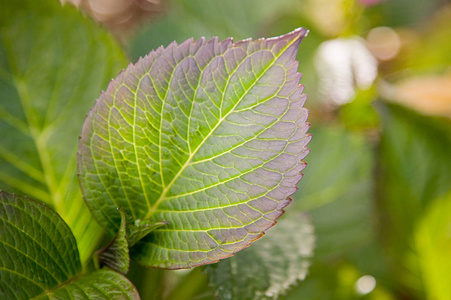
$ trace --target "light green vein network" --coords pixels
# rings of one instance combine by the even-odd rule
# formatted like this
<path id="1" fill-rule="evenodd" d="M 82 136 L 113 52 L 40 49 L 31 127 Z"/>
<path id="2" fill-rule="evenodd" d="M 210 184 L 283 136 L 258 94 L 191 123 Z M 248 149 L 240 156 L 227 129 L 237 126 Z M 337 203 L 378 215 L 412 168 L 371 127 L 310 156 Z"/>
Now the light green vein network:
<path id="1" fill-rule="evenodd" d="M 305 165 L 302 160 L 308 152 L 306 145 L 311 137 L 305 133 L 309 127 L 306 123 L 307 111 L 302 108 L 305 100 L 299 80 L 295 58 L 299 42 L 307 34 L 304 28 L 277 38 L 233 43 L 231 39 L 220 42 L 216 40 L 189 40 L 179 45 L 174 43 L 165 48 L 159 48 L 124 71 L 101 96 L 85 122 L 80 143 L 79 170 L 84 195 L 99 220 L 113 233 L 119 222 L 116 208 L 121 207 L 136 219 L 153 219 L 157 221 L 168 221 L 168 225 L 158 228 L 131 251 L 139 261 L 148 265 L 169 268 L 183 268 L 216 261 L 229 256 L 260 237 L 283 212 Z"/>

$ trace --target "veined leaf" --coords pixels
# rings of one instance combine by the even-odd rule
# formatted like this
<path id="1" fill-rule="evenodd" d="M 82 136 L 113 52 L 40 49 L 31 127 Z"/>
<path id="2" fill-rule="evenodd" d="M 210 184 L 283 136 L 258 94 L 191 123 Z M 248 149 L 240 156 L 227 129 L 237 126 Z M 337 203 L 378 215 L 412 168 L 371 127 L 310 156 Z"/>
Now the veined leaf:
<path id="1" fill-rule="evenodd" d="M 111 270 L 104 269 L 91 273 L 86 276 L 72 281 L 34 299 L 50 299 L 48 300 L 57 299 L 85 299 L 108 300 L 114 300 L 118 299 L 129 300 L 139 300 L 140 298 L 136 289 L 130 281 L 124 276 Z"/>
<path id="2" fill-rule="evenodd" d="M 136 222 L 121 209 L 120 208 L 121 220 L 120 229 L 112 241 L 104 248 L 98 251 L 95 258 L 98 264 L 102 266 L 105 265 L 123 274 L 127 274 L 129 269 L 130 262 L 129 249 L 131 247 L 153 230 L 163 225 L 167 224 L 167 222 L 144 222 L 137 220 Z"/>
<path id="3" fill-rule="evenodd" d="M 128 220 L 126 224 L 126 238 L 130 248 L 133 246 L 152 231 L 159 227 L 167 224 L 169 222 L 163 221 L 139 220 L 133 221 L 133 218 L 126 214 Z"/>
<path id="4" fill-rule="evenodd" d="M 81 271 L 81 266 L 75 240 L 73 235 L 68 227 L 60 217 L 46 206 L 28 198 L 0 191 L 0 299 L 28 299 L 67 281 Z"/>
<path id="5" fill-rule="evenodd" d="M 86 276 L 80 275 L 81 265 L 75 238 L 67 225 L 60 216 L 45 205 L 25 197 L 0 191 L 0 299 L 30 299 L 35 297 L 39 299 L 80 299 L 80 297 L 91 299 L 139 299 L 136 289 L 127 279 L 118 273 L 107 270 L 100 270 Z"/>
<path id="6" fill-rule="evenodd" d="M 96 260 L 99 265 L 103 266 L 105 265 L 123 274 L 128 273 L 130 263 L 129 250 L 129 245 L 127 241 L 126 234 L 126 216 L 124 211 L 120 211 L 121 215 L 121 222 L 120 227 L 118 232 L 112 241 L 106 247 L 102 249 L 97 252 L 94 259 Z"/>
<path id="7" fill-rule="evenodd" d="M 134 247 L 130 254 L 144 265 L 167 268 L 186 268 L 214 262 L 232 255 L 263 235 L 264 231 L 273 225 L 290 201 L 289 197 L 295 190 L 305 164 L 302 160 L 308 153 L 306 146 L 310 139 L 306 120 L 308 112 L 303 106 L 305 101 L 295 58 L 301 40 L 308 32 L 302 28 L 283 36 L 270 39 L 246 40 L 235 43 L 230 38 L 221 42 L 216 39 L 188 40 L 181 44 L 172 43 L 166 48 L 160 47 L 120 74 L 101 95 L 85 121 L 79 147 L 79 173 L 84 196 L 98 220 L 113 234 L 119 228 L 120 216 L 115 208 L 120 207 L 135 219 L 167 221 L 168 225 L 156 229 Z"/>
<path id="8" fill-rule="evenodd" d="M 232 257 L 217 264 L 207 266 L 206 270 L 211 284 L 215 289 L 217 295 L 224 300 L 241 300 L 276 299 L 298 280 L 303 280 L 307 274 L 307 270 L 310 264 L 309 258 L 312 257 L 315 240 L 311 223 L 305 215 L 292 214 L 280 220 L 275 228 L 271 228 L 264 237 L 252 246 L 241 251 Z"/>
<path id="9" fill-rule="evenodd" d="M 56 0 L 16 0 L 12 1 L 1 1 L 0 10 L 0 188 L 27 195 L 50 205 L 62 216 L 72 230 L 80 247 L 81 262 L 85 263 L 97 245 L 97 241 L 102 231 L 91 215 L 82 198 L 76 174 L 76 148 L 83 121 L 92 102 L 104 86 L 125 64 L 125 58 L 119 47 L 110 36 L 93 22 L 84 18 L 70 5 L 64 7 Z"/>

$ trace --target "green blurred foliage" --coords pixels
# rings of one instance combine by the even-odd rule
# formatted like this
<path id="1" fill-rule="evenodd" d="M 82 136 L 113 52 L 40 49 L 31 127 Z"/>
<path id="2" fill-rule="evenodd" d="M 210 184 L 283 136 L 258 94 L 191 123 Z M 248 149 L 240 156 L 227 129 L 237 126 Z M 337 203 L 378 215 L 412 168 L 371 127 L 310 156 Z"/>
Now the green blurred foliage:
<path id="1" fill-rule="evenodd" d="M 44 1 L 23 0 L 19 1 L 0 1 L 0 189 L 32 197 L 49 205 L 62 217 L 72 230 L 78 243 L 82 265 L 86 266 L 104 231 L 92 217 L 91 213 L 85 204 L 78 185 L 76 156 L 79 136 L 85 116 L 105 85 L 126 65 L 127 60 L 120 46 L 109 33 L 101 28 L 93 21 L 83 17 L 78 10 L 71 6 L 62 7 L 56 0 Z"/>

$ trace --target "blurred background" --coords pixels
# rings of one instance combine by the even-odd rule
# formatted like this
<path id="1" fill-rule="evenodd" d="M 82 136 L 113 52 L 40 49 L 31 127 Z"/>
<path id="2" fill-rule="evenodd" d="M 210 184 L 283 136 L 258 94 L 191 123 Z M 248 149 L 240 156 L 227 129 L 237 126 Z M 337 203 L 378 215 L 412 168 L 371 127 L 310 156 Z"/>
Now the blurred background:
<path id="1" fill-rule="evenodd" d="M 161 45 L 165 46 L 174 41 L 181 42 L 188 38 L 212 37 L 241 39 L 277 36 L 301 27 L 309 28 L 310 34 L 301 44 L 298 57 L 300 72 L 304 74 L 301 81 L 309 98 L 306 105 L 310 111 L 312 140 L 306 168 L 293 202 L 287 209 L 308 212 L 315 227 L 316 247 L 308 277 L 289 291 L 285 299 L 451 299 L 451 2 L 443 0 L 169 0 L 65 0 L 71 2 L 110 30 L 122 44 L 132 62 Z M 145 269 L 135 265 L 129 275 L 140 291 L 142 299 L 214 299 L 213 294 L 200 267 L 190 271 L 169 271 Z"/>

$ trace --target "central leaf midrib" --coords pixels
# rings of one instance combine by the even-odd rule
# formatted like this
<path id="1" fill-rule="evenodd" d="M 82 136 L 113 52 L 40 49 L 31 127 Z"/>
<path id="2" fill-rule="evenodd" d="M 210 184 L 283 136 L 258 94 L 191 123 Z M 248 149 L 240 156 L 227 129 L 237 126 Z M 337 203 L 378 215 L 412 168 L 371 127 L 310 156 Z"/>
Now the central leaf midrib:
<path id="1" fill-rule="evenodd" d="M 238 106 L 242 100 L 261 78 L 274 64 L 277 60 L 292 44 L 298 40 L 297 38 L 290 41 L 273 59 L 268 65 L 259 75 L 251 85 L 243 94 L 228 113 L 223 117 L 220 118 L 214 128 L 210 132 L 190 155 L 183 166 L 180 168 L 179 172 L 175 175 L 171 181 L 165 188 L 153 206 L 149 211 L 145 217 L 145 219 L 149 219 L 153 215 L 157 209 L 160 203 L 164 200 L 166 195 L 177 180 L 187 167 L 192 159 L 197 153 L 203 145 L 215 131 L 219 126 L 234 110 Z M 234 73 L 229 75 L 227 83 L 225 87 L 224 94 L 227 89 L 228 85 L 230 79 L 236 71 Z M 242 61 L 244 62 L 247 57 Z"/>
<path id="2" fill-rule="evenodd" d="M 47 128 L 40 128 L 36 122 L 37 117 L 36 112 L 32 109 L 31 100 L 29 94 L 28 87 L 17 65 L 17 62 L 10 53 L 14 53 L 13 49 L 14 47 L 10 40 L 14 40 L 9 36 L 2 40 L 6 50 L 6 54 L 12 77 L 12 81 L 16 88 L 22 108 L 24 112 L 31 138 L 35 145 L 36 149 L 43 171 L 44 179 L 46 187 L 50 195 L 50 199 L 40 199 L 40 200 L 54 205 L 57 212 L 62 213 L 61 198 L 58 192 L 56 181 L 47 146 L 47 139 L 53 133 Z"/>

